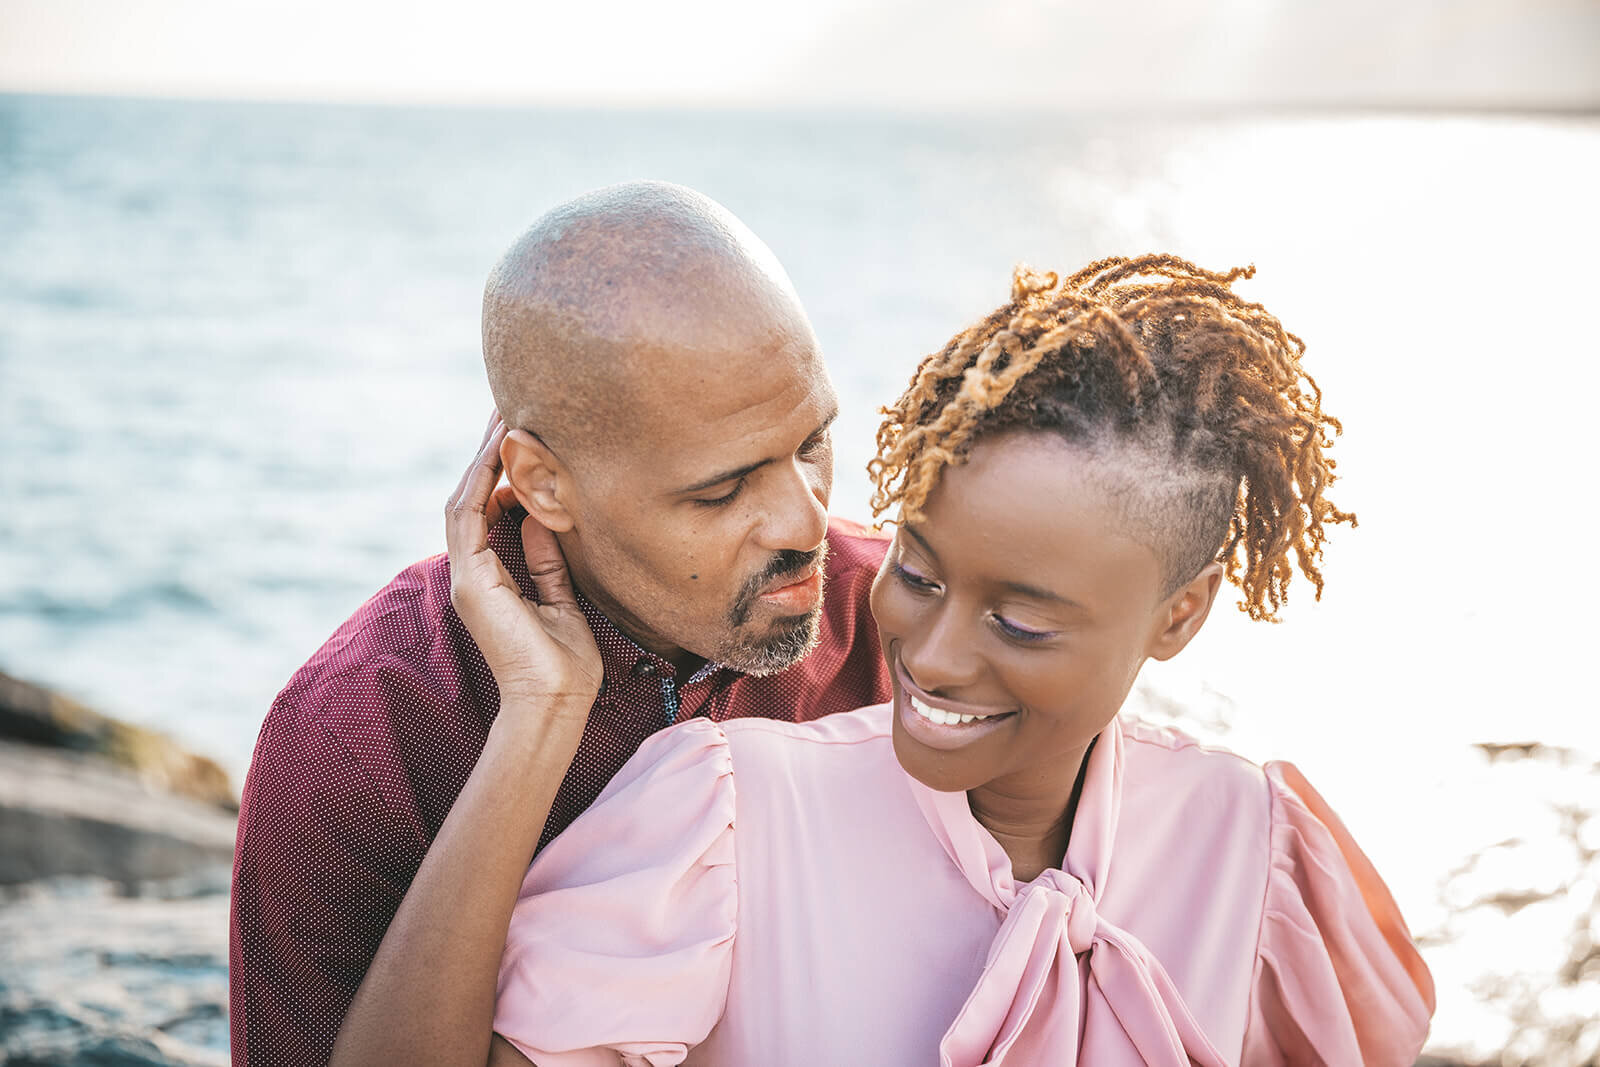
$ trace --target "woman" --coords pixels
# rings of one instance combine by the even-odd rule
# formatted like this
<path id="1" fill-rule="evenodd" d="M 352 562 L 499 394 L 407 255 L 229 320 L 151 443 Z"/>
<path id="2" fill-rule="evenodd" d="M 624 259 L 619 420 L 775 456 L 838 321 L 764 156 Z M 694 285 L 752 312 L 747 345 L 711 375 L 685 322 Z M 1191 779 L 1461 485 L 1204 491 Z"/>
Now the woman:
<path id="1" fill-rule="evenodd" d="M 1044 1064 L 1412 1063 L 1432 1012 L 1432 982 L 1383 883 L 1325 803 L 1290 765 L 1253 763 L 1118 714 L 1144 660 L 1177 655 L 1202 626 L 1226 577 L 1252 619 L 1275 619 L 1297 568 L 1321 595 L 1320 554 L 1328 526 L 1355 520 L 1325 498 L 1334 465 L 1324 452 L 1338 428 L 1300 364 L 1303 344 L 1230 286 L 1250 271 L 1208 272 L 1171 256 L 1103 260 L 1067 279 L 1018 271 L 1009 302 L 925 361 L 879 430 L 874 510 L 900 509 L 896 533 L 871 598 L 895 686 L 892 703 L 797 726 L 763 719 L 688 723 L 650 739 L 595 804 L 532 864 L 511 926 L 499 985 L 496 1056 L 541 1064 Z"/>

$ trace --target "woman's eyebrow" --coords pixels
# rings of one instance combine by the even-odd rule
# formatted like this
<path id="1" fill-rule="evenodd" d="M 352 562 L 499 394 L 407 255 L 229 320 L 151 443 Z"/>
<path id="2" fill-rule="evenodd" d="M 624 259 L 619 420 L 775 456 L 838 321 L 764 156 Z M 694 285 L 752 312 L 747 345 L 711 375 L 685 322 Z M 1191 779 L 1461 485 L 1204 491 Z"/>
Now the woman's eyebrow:
<path id="1" fill-rule="evenodd" d="M 1082 604 L 1070 598 L 1041 587 L 1018 581 L 1006 581 L 999 583 L 1002 588 L 1029 598 L 1058 604 L 1081 611 L 1086 611 Z M 931 557 L 937 561 L 938 555 L 915 527 L 909 524 L 901 524 L 899 528 L 916 541 L 919 546 Z"/>
<path id="2" fill-rule="evenodd" d="M 1082 605 L 1072 599 L 1046 589 L 1020 582 L 1008 581 L 1002 583 L 1002 587 L 1008 590 L 1030 598 L 1059 604 L 1083 611 Z"/>
<path id="3" fill-rule="evenodd" d="M 900 523 L 899 529 L 913 538 L 922 549 L 931 557 L 937 559 L 938 555 L 927 541 L 917 530 L 915 526 L 907 523 Z"/>

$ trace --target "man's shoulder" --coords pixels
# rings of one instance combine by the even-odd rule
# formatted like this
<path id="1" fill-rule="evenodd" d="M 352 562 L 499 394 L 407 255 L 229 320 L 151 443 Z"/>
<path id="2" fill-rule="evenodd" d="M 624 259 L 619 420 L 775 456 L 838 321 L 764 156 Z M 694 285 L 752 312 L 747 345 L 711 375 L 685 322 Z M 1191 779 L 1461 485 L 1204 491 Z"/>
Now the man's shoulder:
<path id="1" fill-rule="evenodd" d="M 854 630 L 864 626 L 875 630 L 868 605 L 870 590 L 890 543 L 887 537 L 851 520 L 830 516 L 827 536 L 828 548 L 824 605 L 827 627 Z M 830 636 L 825 629 L 824 641 Z"/>
<path id="2" fill-rule="evenodd" d="M 827 569 L 831 581 L 863 573 L 870 578 L 880 567 L 889 543 L 887 535 L 851 520 L 830 515 L 827 534 L 829 548 Z"/>
<path id="3" fill-rule="evenodd" d="M 407 567 L 349 617 L 291 679 L 277 697 L 262 724 L 245 789 L 245 806 L 256 807 L 260 802 L 389 809 L 441 818 L 479 753 L 487 730 L 487 701 L 496 700 L 489 672 L 449 605 L 448 565 L 444 556 L 434 556 Z"/>
<path id="4" fill-rule="evenodd" d="M 353 722 L 390 719 L 440 702 L 457 703 L 474 688 L 476 649 L 449 605 L 449 563 L 443 554 L 429 557 L 405 568 L 357 609 L 294 674 L 275 701 L 268 721 L 291 718 L 340 736 Z"/>

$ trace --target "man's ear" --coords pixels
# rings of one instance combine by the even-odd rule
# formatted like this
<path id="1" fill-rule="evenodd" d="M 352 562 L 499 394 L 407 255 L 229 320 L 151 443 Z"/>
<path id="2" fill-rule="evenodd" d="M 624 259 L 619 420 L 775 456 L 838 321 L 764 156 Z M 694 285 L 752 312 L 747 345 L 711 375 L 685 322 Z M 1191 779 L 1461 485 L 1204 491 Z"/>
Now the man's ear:
<path id="1" fill-rule="evenodd" d="M 1194 578 L 1172 594 L 1163 602 L 1156 616 L 1156 629 L 1152 636 L 1148 652 L 1150 658 L 1163 661 L 1168 660 L 1182 650 L 1199 631 L 1208 616 L 1222 583 L 1223 569 L 1221 563 L 1213 562 L 1206 565 Z"/>
<path id="2" fill-rule="evenodd" d="M 568 533 L 574 527 L 574 520 L 565 503 L 571 491 L 571 472 L 538 436 L 521 429 L 509 431 L 500 448 L 500 456 L 508 480 L 518 501 L 538 523 L 555 533 Z"/>

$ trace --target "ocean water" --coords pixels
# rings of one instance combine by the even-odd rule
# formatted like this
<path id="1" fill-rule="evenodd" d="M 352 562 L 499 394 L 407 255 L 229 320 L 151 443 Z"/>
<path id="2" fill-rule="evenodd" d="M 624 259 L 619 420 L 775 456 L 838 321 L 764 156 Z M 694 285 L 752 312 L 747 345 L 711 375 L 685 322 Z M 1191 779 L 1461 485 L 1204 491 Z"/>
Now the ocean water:
<path id="1" fill-rule="evenodd" d="M 1106 254 L 1169 249 L 1211 266 L 1256 263 L 1248 291 L 1309 341 L 1308 362 L 1345 427 L 1336 500 L 1362 519 L 1328 545 L 1324 601 L 1298 586 L 1282 625 L 1254 624 L 1224 609 L 1180 660 L 1145 673 L 1141 698 L 1255 758 L 1293 758 L 1347 818 L 1420 930 L 1448 922 L 1443 874 L 1496 841 L 1556 842 L 1547 814 L 1595 777 L 1512 776 L 1488 765 L 1477 743 L 1537 741 L 1571 750 L 1574 766 L 1600 753 L 1591 667 L 1596 503 L 1591 473 L 1600 345 L 1587 320 L 1596 303 L 1600 118 L 1389 114 L 1156 118 L 1011 115 L 952 120 L 726 113 L 416 109 L 0 96 L 0 670 L 41 681 L 215 754 L 241 779 L 261 718 L 276 691 L 334 627 L 402 566 L 442 548 L 442 505 L 477 442 L 490 402 L 478 353 L 478 304 L 485 273 L 512 238 L 548 206 L 593 186 L 644 176 L 682 182 L 723 201 L 769 243 L 795 278 L 842 394 L 834 511 L 863 519 L 875 407 L 896 395 L 919 357 L 1004 297 L 1013 263 L 1069 269 Z M 1464 1032 L 1474 1024 L 1464 979 L 1441 979 L 1441 1024 Z"/>

